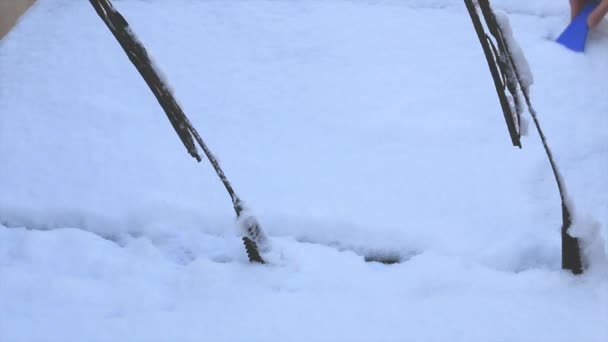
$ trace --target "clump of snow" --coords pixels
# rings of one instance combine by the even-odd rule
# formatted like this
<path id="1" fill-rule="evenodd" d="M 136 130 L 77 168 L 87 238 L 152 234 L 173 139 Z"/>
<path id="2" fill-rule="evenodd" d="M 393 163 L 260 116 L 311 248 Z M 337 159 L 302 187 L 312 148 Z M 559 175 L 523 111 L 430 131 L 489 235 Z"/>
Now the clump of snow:
<path id="1" fill-rule="evenodd" d="M 523 106 L 521 101 L 523 100 L 518 92 L 513 96 L 517 96 L 520 100 L 519 114 L 518 112 L 518 108 L 515 104 L 514 97 L 511 95 L 507 95 L 507 99 L 511 112 L 512 119 L 516 126 L 517 131 L 520 136 L 526 136 L 528 132 L 527 127 L 528 129 L 528 122 L 523 115 Z"/>
<path id="2" fill-rule="evenodd" d="M 527 60 L 518 42 L 514 37 L 508 16 L 504 11 L 495 11 L 496 18 L 511 55 L 516 68 L 520 75 L 523 87 L 525 87 L 527 91 L 534 81 L 534 78 Z"/>
<path id="3" fill-rule="evenodd" d="M 265 252 L 270 250 L 270 244 L 269 240 L 260 225 L 257 219 L 248 207 L 242 206 L 242 209 L 237 221 L 238 226 L 244 235 L 248 237 L 257 244 L 258 248 L 262 251 Z"/>
<path id="4" fill-rule="evenodd" d="M 519 134 L 522 136 L 528 136 L 529 130 L 529 125 L 530 121 L 525 116 L 521 115 L 519 118 Z"/>

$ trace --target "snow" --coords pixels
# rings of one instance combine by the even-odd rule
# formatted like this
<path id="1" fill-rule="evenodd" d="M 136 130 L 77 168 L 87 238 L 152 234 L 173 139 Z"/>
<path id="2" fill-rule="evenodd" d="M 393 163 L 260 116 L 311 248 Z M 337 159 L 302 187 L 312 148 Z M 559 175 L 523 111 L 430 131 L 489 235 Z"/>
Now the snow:
<path id="1" fill-rule="evenodd" d="M 495 11 L 497 22 L 500 28 L 509 50 L 509 52 L 513 59 L 514 66 L 519 74 L 522 85 L 527 91 L 533 83 L 534 79 L 528 62 L 521 48 L 514 37 L 513 34 L 508 17 L 503 11 Z"/>
<path id="2" fill-rule="evenodd" d="M 268 265 L 248 264 L 230 198 L 208 163 L 190 159 L 151 92 L 87 1 L 40 0 L 0 43 L 0 341 L 187 341 L 192 340 L 229 341 L 604 341 L 608 340 L 608 148 L 608 82 L 608 22 L 591 32 L 585 55 L 574 54 L 552 41 L 568 23 L 568 2 L 492 0 L 493 7 L 504 12 L 536 78 L 530 94 L 576 210 L 573 234 L 582 238 L 588 272 L 578 278 L 560 269 L 561 210 L 557 188 L 537 134 L 531 130 L 521 150 L 512 148 L 483 54 L 462 1 L 192 1 L 128 0 L 114 1 L 172 86 L 183 109 L 220 162 L 235 190 L 254 212 L 272 248 L 263 253 Z M 363 261 L 372 255 L 401 259 L 392 265 Z"/>
<path id="3" fill-rule="evenodd" d="M 241 234 L 249 238 L 256 243 L 260 250 L 265 251 L 270 251 L 270 245 L 267 236 L 261 228 L 259 223 L 257 219 L 249 209 L 245 208 L 241 212 L 241 213 L 237 219 L 237 224 L 241 230 Z"/>

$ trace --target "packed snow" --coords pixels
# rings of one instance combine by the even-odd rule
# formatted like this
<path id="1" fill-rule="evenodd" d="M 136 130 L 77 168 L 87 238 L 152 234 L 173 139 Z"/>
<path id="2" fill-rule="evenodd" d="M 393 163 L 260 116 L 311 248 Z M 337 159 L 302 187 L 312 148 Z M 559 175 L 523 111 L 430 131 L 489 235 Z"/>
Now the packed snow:
<path id="1" fill-rule="evenodd" d="M 590 34 L 586 54 L 576 54 L 553 42 L 569 21 L 568 1 L 493 0 L 493 7 L 507 14 L 514 39 L 519 43 L 535 79 L 530 94 L 575 208 L 573 235 L 581 237 L 587 269 L 580 277 L 561 270 L 560 239 L 561 215 L 559 195 L 538 135 L 532 130 L 519 150 L 511 145 L 485 59 L 462 0 L 219 1 L 114 0 L 170 84 L 187 115 L 217 157 L 228 177 L 266 233 L 265 265 L 249 264 L 241 239 L 243 222 L 235 220 L 231 200 L 206 159 L 197 164 L 186 152 L 158 103 L 88 1 L 39 0 L 0 44 L 0 341 L 608 341 L 608 20 Z M 391 265 L 364 261 L 381 257 L 399 261 Z"/>

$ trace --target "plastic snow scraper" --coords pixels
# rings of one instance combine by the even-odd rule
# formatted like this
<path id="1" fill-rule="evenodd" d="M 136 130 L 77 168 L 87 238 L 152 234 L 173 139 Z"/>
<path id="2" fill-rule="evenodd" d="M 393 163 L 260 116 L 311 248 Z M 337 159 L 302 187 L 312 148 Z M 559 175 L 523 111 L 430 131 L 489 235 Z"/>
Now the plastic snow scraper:
<path id="1" fill-rule="evenodd" d="M 573 20 L 570 24 L 558 38 L 557 42 L 574 51 L 579 52 L 584 52 L 586 42 L 589 29 L 587 25 L 587 20 L 589 16 L 597 6 L 599 4 L 595 2 L 589 2 Z"/>

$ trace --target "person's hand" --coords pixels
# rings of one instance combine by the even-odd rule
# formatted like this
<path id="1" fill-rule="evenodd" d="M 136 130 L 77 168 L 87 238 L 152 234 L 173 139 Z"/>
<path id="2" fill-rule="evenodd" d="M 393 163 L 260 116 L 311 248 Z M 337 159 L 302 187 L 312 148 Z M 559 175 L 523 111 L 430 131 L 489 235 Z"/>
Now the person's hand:
<path id="1" fill-rule="evenodd" d="M 586 0 L 570 0 L 571 12 L 571 20 L 573 20 L 580 12 L 583 8 L 586 3 Z"/>
<path id="2" fill-rule="evenodd" d="M 601 2 L 596 8 L 589 16 L 587 20 L 587 24 L 589 28 L 593 28 L 597 26 L 601 20 L 605 17 L 608 12 L 608 0 L 602 0 Z"/>

